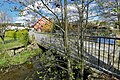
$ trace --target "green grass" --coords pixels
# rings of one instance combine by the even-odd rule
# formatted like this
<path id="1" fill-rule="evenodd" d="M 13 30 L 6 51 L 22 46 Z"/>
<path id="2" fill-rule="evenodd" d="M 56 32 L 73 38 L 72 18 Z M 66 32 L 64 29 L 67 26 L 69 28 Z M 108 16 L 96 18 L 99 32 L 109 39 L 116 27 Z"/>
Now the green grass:
<path id="1" fill-rule="evenodd" d="M 26 50 L 22 52 L 17 55 L 12 57 L 7 54 L 9 53 L 1 54 L 0 57 L 0 67 L 4 67 L 2 66 L 6 67 L 10 65 L 16 65 L 24 63 L 28 60 L 27 59 L 33 56 L 41 53 L 42 52 L 41 49 L 37 49 L 30 51 Z"/>
<path id="2" fill-rule="evenodd" d="M 5 44 L 2 44 L 2 40 L 0 38 L 0 67 L 5 67 L 11 65 L 16 65 L 21 64 L 27 61 L 28 58 L 38 54 L 41 53 L 41 49 L 37 49 L 29 51 L 30 50 L 25 50 L 20 53 L 19 53 L 14 56 L 12 56 L 8 55 L 11 54 L 7 51 L 6 50 L 13 48 L 17 46 L 24 46 L 22 45 L 27 46 L 27 42 L 29 39 L 28 35 L 28 31 L 26 30 L 19 30 L 15 33 L 17 34 L 13 34 L 16 32 L 14 31 L 8 31 L 6 32 L 4 40 L 5 40 Z M 15 39 L 16 37 L 16 41 Z"/>
<path id="3" fill-rule="evenodd" d="M 6 41 L 15 40 L 13 38 L 9 37 L 5 37 L 4 40 Z M 0 42 L 1 44 L 2 40 L 0 37 Z"/>
<path id="4" fill-rule="evenodd" d="M 5 38 L 4 38 L 5 44 L 2 44 L 2 41 L 0 37 L 0 52 L 9 48 L 16 47 L 16 46 L 26 45 L 29 37 L 28 37 L 28 31 L 27 30 L 19 30 L 16 32 L 13 30 L 6 31 L 6 33 L 5 33 Z M 16 35 L 13 34 L 16 33 Z M 16 36 L 16 37 L 15 36 Z M 16 39 L 15 39 L 16 38 Z"/>
<path id="5" fill-rule="evenodd" d="M 25 45 L 19 40 L 15 41 L 13 41 L 9 43 L 1 44 L 0 47 L 0 51 L 1 51 L 14 47 L 20 45 L 18 46 L 23 45 Z"/>
<path id="6" fill-rule="evenodd" d="M 7 62 L 7 60 L 3 58 L 4 59 L 0 59 L 0 66 L 4 66 Z"/>

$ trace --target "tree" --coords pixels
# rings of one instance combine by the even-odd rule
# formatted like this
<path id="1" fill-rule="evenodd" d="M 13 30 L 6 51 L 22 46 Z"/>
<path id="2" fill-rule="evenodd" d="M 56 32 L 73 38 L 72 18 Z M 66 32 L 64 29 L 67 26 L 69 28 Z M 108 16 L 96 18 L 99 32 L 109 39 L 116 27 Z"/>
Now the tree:
<path id="1" fill-rule="evenodd" d="M 23 0 L 25 1 L 19 0 L 8 0 L 15 3 L 16 3 L 16 2 L 20 4 L 23 7 L 24 5 L 24 8 L 20 8 L 15 7 L 14 9 L 23 13 L 24 13 L 24 17 L 26 15 L 32 14 L 33 15 L 37 14 L 37 15 L 42 17 L 46 19 L 47 20 L 48 20 L 47 17 L 50 17 L 55 18 L 55 22 L 52 23 L 56 25 L 56 26 L 60 28 L 60 29 L 63 33 L 64 49 L 65 57 L 64 55 L 65 61 L 65 62 L 67 65 L 67 67 L 64 67 L 67 69 L 67 73 L 68 77 L 67 78 L 68 80 L 72 80 L 74 76 L 73 75 L 74 71 L 73 73 L 73 67 L 72 69 L 73 65 L 72 62 L 73 62 L 70 56 L 71 54 L 70 49 L 68 43 L 68 38 L 69 40 L 68 33 L 68 23 L 70 22 L 69 17 L 71 17 L 67 15 L 71 15 L 72 19 L 75 19 L 74 14 L 75 15 L 77 19 L 76 21 L 78 21 L 78 51 L 78 58 L 80 57 L 81 59 L 82 60 L 78 61 L 78 64 L 76 60 L 75 68 L 77 65 L 78 69 L 77 67 L 78 73 L 80 68 L 81 71 L 82 79 L 83 80 L 84 68 L 84 50 L 83 52 L 84 47 L 83 42 L 84 36 L 83 32 L 86 27 L 88 26 L 89 12 L 89 4 L 90 4 L 95 0 L 83 0 L 77 1 L 79 0 L 73 0 L 76 2 L 74 3 L 70 1 L 68 3 L 68 0 L 29 0 L 31 1 L 27 0 Z M 72 10 L 69 10 L 68 8 L 69 4 L 72 5 L 70 4 L 76 5 L 75 10 L 76 11 Z M 77 79 L 80 79 L 80 76 L 78 76 Z M 82 25 L 85 23 L 85 26 Z M 60 13 L 59 11 L 60 9 Z M 74 15 L 72 15 L 73 13 Z M 59 10 L 56 10 L 57 9 Z"/>
<path id="2" fill-rule="evenodd" d="M 10 16 L 3 11 L 0 11 L 0 38 L 2 39 L 2 43 L 4 43 L 4 40 L 6 27 L 11 20 Z"/>
<path id="3" fill-rule="evenodd" d="M 98 6 L 101 19 L 101 20 L 113 23 L 117 25 L 120 31 L 120 1 L 118 0 L 102 0 L 104 1 L 98 0 L 97 3 L 98 1 Z"/>
<path id="4" fill-rule="evenodd" d="M 0 37 L 2 40 L 3 45 L 4 43 L 5 31 L 5 27 L 4 29 L 5 26 L 1 24 L 0 27 L 1 27 L 0 30 Z"/>

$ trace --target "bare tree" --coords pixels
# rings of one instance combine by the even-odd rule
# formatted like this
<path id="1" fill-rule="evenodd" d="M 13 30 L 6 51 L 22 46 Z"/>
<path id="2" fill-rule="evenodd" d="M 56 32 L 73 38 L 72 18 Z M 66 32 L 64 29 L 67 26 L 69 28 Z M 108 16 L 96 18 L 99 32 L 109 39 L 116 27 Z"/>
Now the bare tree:
<path id="1" fill-rule="evenodd" d="M 11 19 L 9 15 L 2 11 L 0 13 L 0 38 L 2 39 L 2 43 L 4 43 L 5 32 L 7 24 L 11 21 Z"/>
<path id="2" fill-rule="evenodd" d="M 118 0 L 106 0 L 102 1 L 98 0 L 97 3 L 98 1 L 98 5 L 100 16 L 102 19 L 101 20 L 109 22 L 111 22 L 112 25 L 113 23 L 118 26 L 119 31 L 120 29 L 120 1 Z"/>

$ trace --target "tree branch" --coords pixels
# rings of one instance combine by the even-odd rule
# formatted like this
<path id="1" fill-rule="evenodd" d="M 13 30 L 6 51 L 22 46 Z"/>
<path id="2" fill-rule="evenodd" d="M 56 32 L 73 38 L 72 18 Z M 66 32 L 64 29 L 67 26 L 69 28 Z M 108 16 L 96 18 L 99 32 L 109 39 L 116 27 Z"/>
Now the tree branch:
<path id="1" fill-rule="evenodd" d="M 44 6 L 56 17 L 60 25 L 60 21 L 57 15 L 45 4 L 43 0 L 41 0 Z"/>

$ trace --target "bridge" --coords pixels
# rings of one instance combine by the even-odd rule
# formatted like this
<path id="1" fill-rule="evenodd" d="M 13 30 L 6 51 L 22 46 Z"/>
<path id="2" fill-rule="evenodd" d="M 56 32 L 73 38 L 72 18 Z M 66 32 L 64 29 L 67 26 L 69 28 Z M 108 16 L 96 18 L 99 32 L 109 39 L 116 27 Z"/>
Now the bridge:
<path id="1" fill-rule="evenodd" d="M 117 77 L 119 80 L 120 78 L 120 45 L 119 47 L 118 43 L 120 39 L 120 38 L 107 37 L 95 36 L 84 36 L 84 58 L 85 64 L 89 65 L 91 67 L 98 69 L 98 70 L 110 75 Z M 36 40 L 38 44 L 46 48 L 47 49 L 55 49 L 60 52 L 62 53 L 64 50 L 63 39 L 61 35 L 59 34 L 45 34 L 33 32 L 29 32 L 29 35 L 33 35 L 35 36 L 35 40 Z M 77 53 L 77 37 L 74 35 L 70 35 L 69 38 L 68 43 L 69 43 L 68 47 L 69 45 L 70 54 L 71 52 L 71 57 L 73 57 L 77 59 L 80 59 L 76 53 Z"/>

